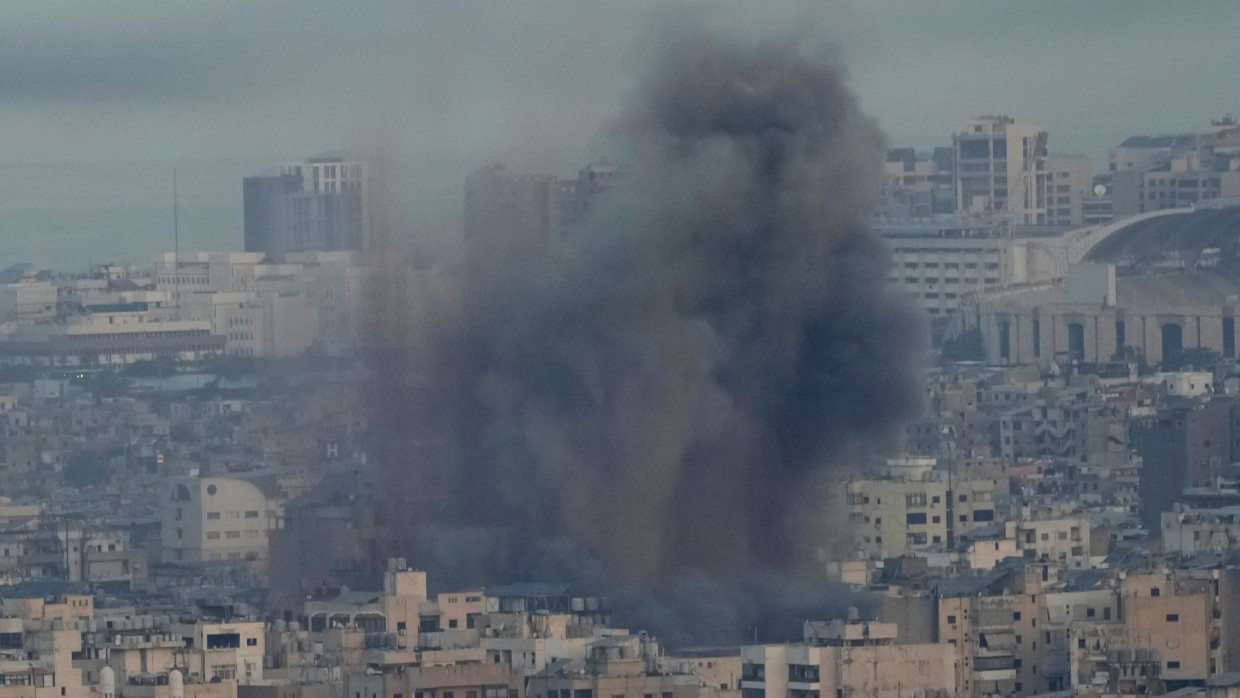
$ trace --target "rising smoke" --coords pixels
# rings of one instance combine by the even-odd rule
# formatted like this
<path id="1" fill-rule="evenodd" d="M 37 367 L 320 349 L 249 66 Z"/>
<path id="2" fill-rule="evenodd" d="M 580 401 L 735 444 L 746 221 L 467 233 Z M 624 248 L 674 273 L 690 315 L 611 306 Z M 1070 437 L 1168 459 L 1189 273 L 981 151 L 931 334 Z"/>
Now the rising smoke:
<path id="1" fill-rule="evenodd" d="M 374 360 L 374 403 L 389 505 L 386 514 L 403 552 L 443 584 L 477 584 L 523 579 L 562 579 L 616 597 L 622 616 L 683 641 L 736 642 L 776 609 L 822 617 L 830 613 L 816 551 L 825 538 L 820 516 L 837 493 L 823 485 L 852 455 L 884 439 L 918 408 L 922 328 L 914 310 L 885 285 L 889 259 L 880 239 L 866 227 L 877 179 L 881 136 L 843 84 L 837 68 L 791 41 L 749 43 L 697 30 L 672 31 L 611 128 L 628 145 L 634 170 L 596 203 L 584 227 L 562 240 L 491 260 L 486 274 L 466 281 L 461 310 L 435 309 L 396 331 L 388 351 Z"/>

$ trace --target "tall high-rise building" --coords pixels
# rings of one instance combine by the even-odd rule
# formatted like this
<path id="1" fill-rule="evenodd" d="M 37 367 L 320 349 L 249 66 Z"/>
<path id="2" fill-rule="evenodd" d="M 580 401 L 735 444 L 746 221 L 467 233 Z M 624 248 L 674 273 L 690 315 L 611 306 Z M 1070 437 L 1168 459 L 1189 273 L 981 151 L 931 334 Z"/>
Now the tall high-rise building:
<path id="1" fill-rule="evenodd" d="M 601 159 L 582 168 L 575 179 L 559 179 L 552 175 L 513 173 L 500 164 L 489 165 L 474 172 L 465 180 L 464 227 L 467 261 L 475 272 L 485 273 L 492 261 L 534 245 L 571 234 L 573 228 L 580 225 L 590 210 L 592 201 L 625 174 L 624 169 Z"/>
<path id="2" fill-rule="evenodd" d="M 1047 211 L 1044 167 L 1047 155 L 1047 133 L 1041 126 L 1027 122 L 1019 122 L 1007 116 L 982 116 L 968 122 L 965 128 L 953 134 L 954 178 L 957 211 L 962 213 L 1011 215 L 1014 223 L 1029 225 L 1046 224 Z"/>
<path id="3" fill-rule="evenodd" d="M 248 252 L 262 252 L 276 260 L 283 259 L 287 242 L 289 226 L 288 222 L 289 198 L 301 193 L 303 185 L 300 177 L 291 175 L 246 177 L 243 181 L 243 206 L 244 250 Z"/>
<path id="4" fill-rule="evenodd" d="M 287 253 L 325 251 L 366 251 L 372 246 L 371 227 L 370 173 L 367 163 L 343 160 L 340 156 L 324 156 L 282 166 L 279 174 L 246 178 L 243 183 L 245 243 L 245 251 L 262 252 L 279 262 Z"/>
<path id="5" fill-rule="evenodd" d="M 550 238 L 554 218 L 553 201 L 570 192 L 559 192 L 554 176 L 512 173 L 499 163 L 477 170 L 466 179 L 463 218 L 464 237 L 468 262 L 474 269 L 487 269 L 488 261 L 529 246 L 543 243 Z"/>

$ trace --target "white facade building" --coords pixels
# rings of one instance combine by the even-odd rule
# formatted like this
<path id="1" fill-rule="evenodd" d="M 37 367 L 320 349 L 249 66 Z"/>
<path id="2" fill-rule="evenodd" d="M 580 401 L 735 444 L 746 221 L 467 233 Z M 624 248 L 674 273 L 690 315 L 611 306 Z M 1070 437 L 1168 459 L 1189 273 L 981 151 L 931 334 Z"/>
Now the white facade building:
<path id="1" fill-rule="evenodd" d="M 0 296 L 0 320 L 44 319 L 53 317 L 56 313 L 59 289 L 55 283 L 31 279 L 22 279 L 3 286 L 3 292 Z"/>
<path id="2" fill-rule="evenodd" d="M 168 484 L 161 513 L 162 552 L 164 560 L 197 562 L 216 560 L 244 560 L 263 564 L 268 558 L 269 532 L 277 518 L 277 510 L 260 488 L 248 481 L 229 477 L 186 477 L 174 479 Z"/>
<path id="3" fill-rule="evenodd" d="M 980 225 L 959 219 L 943 219 L 935 222 L 879 225 L 878 229 L 892 250 L 892 265 L 888 281 L 912 296 L 919 306 L 933 316 L 947 317 L 958 308 L 963 295 L 1012 285 L 1048 281 L 1055 277 L 1059 263 L 1059 238 L 1028 228 L 1021 237 L 1009 229 L 989 224 Z"/>

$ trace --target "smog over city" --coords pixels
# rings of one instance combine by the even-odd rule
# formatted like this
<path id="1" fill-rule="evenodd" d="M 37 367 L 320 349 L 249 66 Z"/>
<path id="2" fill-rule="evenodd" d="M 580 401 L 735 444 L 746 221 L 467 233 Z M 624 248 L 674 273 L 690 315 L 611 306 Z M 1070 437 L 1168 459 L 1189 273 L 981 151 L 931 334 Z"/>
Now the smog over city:
<path id="1" fill-rule="evenodd" d="M 1235 300 L 1240 294 L 1240 77 L 1229 69 L 1240 12 L 1237 2 L 732 1 L 216 0 L 10 0 L 0 12 L 0 686 L 14 698 L 947 698 L 951 696 L 1232 696 L 1240 670 L 1240 381 Z"/>

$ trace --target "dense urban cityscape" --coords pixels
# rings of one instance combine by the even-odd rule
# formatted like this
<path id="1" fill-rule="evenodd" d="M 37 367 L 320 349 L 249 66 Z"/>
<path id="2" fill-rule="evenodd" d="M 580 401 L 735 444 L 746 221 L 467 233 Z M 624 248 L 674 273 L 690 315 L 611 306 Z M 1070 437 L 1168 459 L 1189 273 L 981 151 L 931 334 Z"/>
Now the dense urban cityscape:
<path id="1" fill-rule="evenodd" d="M 1037 114 L 962 114 L 940 143 L 909 146 L 879 133 L 831 57 L 690 27 L 672 30 L 610 125 L 615 149 L 579 163 L 575 173 L 482 160 L 452 189 L 460 214 L 459 255 L 417 249 L 391 198 L 401 187 L 374 148 L 346 148 L 270 165 L 234 183 L 239 219 L 233 249 L 198 249 L 181 235 L 178 175 L 170 171 L 169 233 L 147 259 L 62 267 L 24 262 L 21 242 L 8 241 L 0 274 L 0 698 L 1097 698 L 1240 697 L 1240 121 L 1225 113 L 1110 141 L 1108 161 L 1062 151 Z"/>
<path id="2" fill-rule="evenodd" d="M 626 169 L 603 158 L 568 179 L 486 166 L 462 187 L 470 257 L 462 268 L 417 267 L 370 256 L 368 164 L 337 156 L 315 157 L 244 181 L 245 251 L 168 251 L 147 268 L 105 264 L 76 272 L 14 266 L 5 271 L 0 345 L 3 507 L 4 686 L 15 695 L 221 696 L 508 696 L 796 695 L 1159 695 L 1212 682 L 1240 661 L 1240 457 L 1240 378 L 1235 339 L 1236 200 L 1240 193 L 1240 127 L 1228 117 L 1187 136 L 1135 136 L 1118 145 L 1102 173 L 1083 157 L 1047 155 L 1047 132 L 1007 116 L 971 119 L 935 154 L 889 149 L 881 200 L 873 221 L 892 249 L 890 282 L 915 299 L 935 328 L 941 360 L 925 373 L 926 411 L 905 428 L 900 450 L 837 475 L 846 499 L 848 535 L 822 573 L 869 595 L 842 618 L 804 619 L 804 636 L 781 644 L 661 648 L 652 636 L 611 626 L 607 601 L 550 578 L 429 593 L 427 574 L 394 557 L 383 562 L 375 483 L 367 470 L 368 416 L 359 399 L 356 359 L 378 335 L 376 315 L 454 294 L 457 279 L 502 245 L 520 246 L 567 234 Z M 394 278 L 405 297 L 376 299 L 376 284 Z"/>

